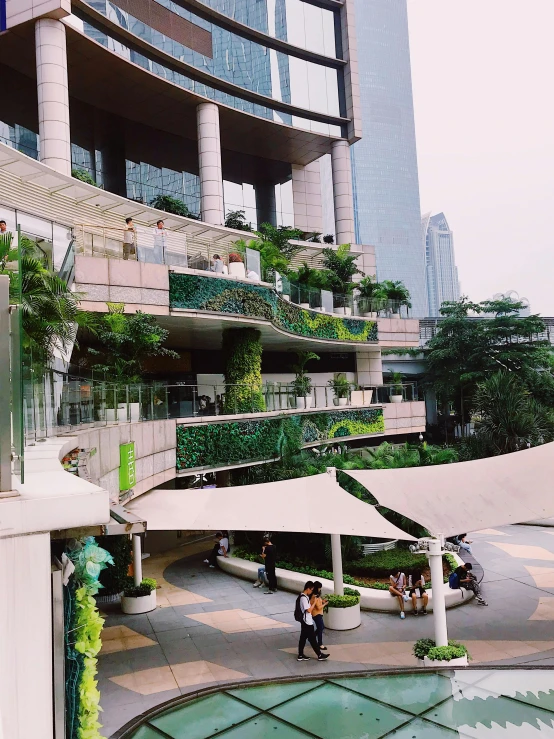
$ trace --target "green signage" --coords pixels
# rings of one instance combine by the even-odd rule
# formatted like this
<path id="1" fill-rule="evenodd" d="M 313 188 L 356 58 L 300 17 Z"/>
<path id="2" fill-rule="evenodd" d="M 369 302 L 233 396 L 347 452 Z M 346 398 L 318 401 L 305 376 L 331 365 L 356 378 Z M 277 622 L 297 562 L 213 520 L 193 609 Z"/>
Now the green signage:
<path id="1" fill-rule="evenodd" d="M 120 492 L 131 489 L 136 483 L 135 443 L 131 442 L 129 443 L 120 445 L 120 460 L 119 483 Z"/>

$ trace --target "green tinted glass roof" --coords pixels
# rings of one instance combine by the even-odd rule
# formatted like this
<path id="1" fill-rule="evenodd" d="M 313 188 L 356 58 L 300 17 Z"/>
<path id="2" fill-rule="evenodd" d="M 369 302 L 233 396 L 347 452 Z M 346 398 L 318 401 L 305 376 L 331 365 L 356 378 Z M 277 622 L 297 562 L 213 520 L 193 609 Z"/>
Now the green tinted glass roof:
<path id="1" fill-rule="evenodd" d="M 257 686 L 241 686 L 192 700 L 183 699 L 183 703 L 145 720 L 140 727 L 124 732 L 125 739 L 207 739 L 214 737 L 225 739 L 298 739 L 305 737 L 324 739 L 379 739 L 384 736 L 399 739 L 497 739 L 515 739 L 554 738 L 554 670 L 466 670 L 435 672 L 418 672 L 389 675 L 370 675 L 273 683 Z"/>

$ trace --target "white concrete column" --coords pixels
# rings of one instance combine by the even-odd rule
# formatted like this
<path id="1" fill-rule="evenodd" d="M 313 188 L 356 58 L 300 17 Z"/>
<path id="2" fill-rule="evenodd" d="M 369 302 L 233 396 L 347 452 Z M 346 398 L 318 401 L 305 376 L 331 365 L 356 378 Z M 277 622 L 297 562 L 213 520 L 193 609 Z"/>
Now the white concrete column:
<path id="1" fill-rule="evenodd" d="M 441 538 L 429 540 L 429 549 L 428 556 L 430 569 L 432 588 L 432 599 L 433 615 L 436 646 L 447 646 L 448 642 L 445 598 L 443 578 L 442 551 Z"/>
<path id="2" fill-rule="evenodd" d="M 71 153 L 66 41 L 65 25 L 60 21 L 50 18 L 40 18 L 35 25 L 35 34 L 40 154 L 40 161 L 63 174 L 71 175 Z"/>
<path id="3" fill-rule="evenodd" d="M 142 581 L 142 563 L 141 540 L 140 535 L 134 534 L 132 535 L 133 542 L 133 565 L 134 585 L 138 587 Z"/>
<path id="4" fill-rule="evenodd" d="M 331 534 L 331 543 L 332 561 L 334 584 L 334 591 L 335 595 L 344 595 L 343 570 L 342 561 L 341 538 L 340 534 Z"/>
<path id="5" fill-rule="evenodd" d="M 346 140 L 341 139 L 333 142 L 331 153 L 335 222 L 336 244 L 355 243 L 353 196 L 351 163 L 349 145 Z"/>
<path id="6" fill-rule="evenodd" d="M 224 221 L 224 210 L 221 153 L 219 114 L 218 106 L 214 103 L 207 102 L 197 105 L 197 121 L 199 168 L 201 200 L 201 217 L 203 221 L 215 225 L 222 225 Z"/>

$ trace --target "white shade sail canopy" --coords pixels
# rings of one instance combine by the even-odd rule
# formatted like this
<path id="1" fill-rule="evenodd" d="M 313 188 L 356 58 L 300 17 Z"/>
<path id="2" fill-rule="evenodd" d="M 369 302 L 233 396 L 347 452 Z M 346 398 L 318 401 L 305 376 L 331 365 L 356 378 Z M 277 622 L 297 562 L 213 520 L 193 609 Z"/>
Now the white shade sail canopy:
<path id="1" fill-rule="evenodd" d="M 464 532 L 554 516 L 554 442 L 510 454 L 480 460 L 425 467 L 387 470 L 343 470 L 364 486 L 381 504 L 422 525 L 435 535 L 451 536 Z"/>
<path id="2" fill-rule="evenodd" d="M 291 480 L 244 486 L 187 490 L 171 490 L 157 489 L 141 496 L 127 504 L 126 508 L 145 520 L 149 530 L 216 530 L 220 529 L 281 532 L 298 532 L 352 535 L 392 539 L 413 540 L 413 538 L 383 518 L 373 506 L 358 499 L 342 489 L 328 473 Z"/>

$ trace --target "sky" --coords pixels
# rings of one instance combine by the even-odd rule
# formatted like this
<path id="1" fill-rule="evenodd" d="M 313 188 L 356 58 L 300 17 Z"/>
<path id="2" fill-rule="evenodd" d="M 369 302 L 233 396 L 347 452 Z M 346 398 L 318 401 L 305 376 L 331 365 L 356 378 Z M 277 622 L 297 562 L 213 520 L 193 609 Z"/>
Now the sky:
<path id="1" fill-rule="evenodd" d="M 554 0 L 408 0 L 413 86 L 422 213 L 443 211 L 452 230 L 462 292 L 474 300 L 481 300 L 512 289 L 530 300 L 532 311 L 554 317 L 554 49 Z"/>

